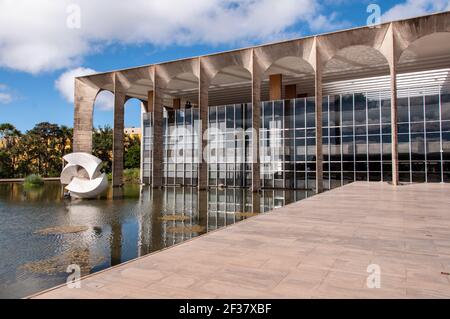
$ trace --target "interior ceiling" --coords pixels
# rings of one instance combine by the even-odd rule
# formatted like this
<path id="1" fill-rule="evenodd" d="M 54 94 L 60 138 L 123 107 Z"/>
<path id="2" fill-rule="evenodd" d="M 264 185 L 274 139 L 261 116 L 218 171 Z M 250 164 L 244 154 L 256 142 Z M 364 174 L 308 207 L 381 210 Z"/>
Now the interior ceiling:
<path id="1" fill-rule="evenodd" d="M 339 51 L 325 66 L 323 79 L 324 83 L 370 77 L 388 75 L 389 69 L 387 61 L 380 52 L 372 48 L 364 46 L 353 46 Z M 450 35 L 446 33 L 437 33 L 418 40 L 405 50 L 399 61 L 398 73 L 414 72 L 423 70 L 444 68 L 450 66 Z M 251 101 L 251 75 L 246 69 L 236 66 L 223 68 L 213 79 L 209 91 L 209 105 L 219 105 L 235 103 L 245 103 Z M 297 84 L 297 94 L 314 95 L 314 75 L 312 67 L 305 61 L 296 57 L 285 57 L 273 63 L 264 74 L 261 89 L 261 100 L 269 100 L 268 78 L 270 74 L 283 74 L 283 85 L 292 84 Z M 164 104 L 171 107 L 173 98 L 181 98 L 183 105 L 187 100 L 196 106 L 198 99 L 198 78 L 191 73 L 183 73 L 172 79 L 164 91 Z M 152 87 L 151 80 L 138 80 L 129 88 L 127 95 L 143 100 L 147 100 L 147 93 Z"/>

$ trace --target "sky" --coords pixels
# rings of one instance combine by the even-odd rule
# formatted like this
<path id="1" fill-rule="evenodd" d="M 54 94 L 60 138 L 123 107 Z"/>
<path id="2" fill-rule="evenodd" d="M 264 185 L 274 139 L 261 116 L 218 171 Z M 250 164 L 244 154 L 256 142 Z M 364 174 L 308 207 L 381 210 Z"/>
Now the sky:
<path id="1" fill-rule="evenodd" d="M 30 129 L 37 123 L 45 121 L 69 126 L 73 126 L 73 78 L 77 76 L 173 60 L 260 44 L 312 35 L 354 27 L 367 25 L 369 16 L 375 13 L 373 4 L 380 6 L 381 21 L 396 20 L 430 13 L 450 10 L 450 0 L 359 0 L 177 0 L 0 0 L 0 123 L 11 123 L 23 132 Z M 104 92 L 97 97 L 94 110 L 94 126 L 112 125 L 112 93 Z M 125 109 L 125 127 L 140 126 L 140 114 L 139 103 L 134 99 L 127 102 Z"/>

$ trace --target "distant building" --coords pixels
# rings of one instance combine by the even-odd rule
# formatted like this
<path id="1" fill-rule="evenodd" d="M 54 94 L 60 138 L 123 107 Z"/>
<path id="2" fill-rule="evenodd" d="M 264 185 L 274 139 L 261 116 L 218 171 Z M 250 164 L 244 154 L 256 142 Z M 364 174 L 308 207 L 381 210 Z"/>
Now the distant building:
<path id="1" fill-rule="evenodd" d="M 134 137 L 141 137 L 141 128 L 138 128 L 132 127 L 130 128 L 125 128 L 124 130 L 124 134 L 127 135 Z"/>

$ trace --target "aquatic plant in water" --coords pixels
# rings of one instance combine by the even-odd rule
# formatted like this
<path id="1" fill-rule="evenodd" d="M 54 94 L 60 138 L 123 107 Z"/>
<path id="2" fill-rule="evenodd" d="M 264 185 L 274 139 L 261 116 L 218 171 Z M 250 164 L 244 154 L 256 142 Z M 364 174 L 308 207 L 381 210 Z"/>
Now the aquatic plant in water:
<path id="1" fill-rule="evenodd" d="M 24 186 L 27 187 L 39 187 L 43 185 L 44 184 L 44 180 L 43 179 L 40 175 L 36 174 L 30 174 L 32 175 L 28 175 L 24 180 Z"/>

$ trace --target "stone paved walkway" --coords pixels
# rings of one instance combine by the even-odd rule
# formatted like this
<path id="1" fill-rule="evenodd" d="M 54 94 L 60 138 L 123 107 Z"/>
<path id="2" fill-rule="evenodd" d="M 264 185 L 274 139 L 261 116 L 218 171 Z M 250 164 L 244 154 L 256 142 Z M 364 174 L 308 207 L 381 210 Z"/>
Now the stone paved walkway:
<path id="1" fill-rule="evenodd" d="M 68 289 L 64 285 L 33 296 L 37 298 L 397 298 L 450 298 L 450 225 L 450 184 L 418 184 L 402 186 L 395 188 L 385 183 L 373 183 L 357 182 L 298 202 L 167 249 L 92 275 L 82 279 L 82 289 Z M 381 288 L 369 289 L 366 283 L 368 275 L 367 267 L 372 264 L 379 265 Z"/>

